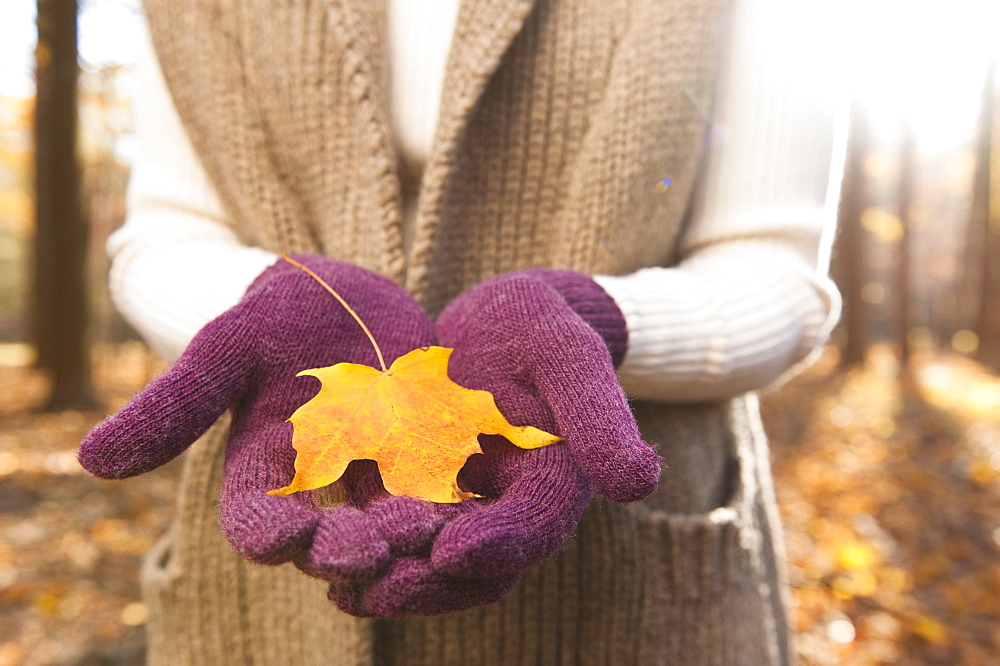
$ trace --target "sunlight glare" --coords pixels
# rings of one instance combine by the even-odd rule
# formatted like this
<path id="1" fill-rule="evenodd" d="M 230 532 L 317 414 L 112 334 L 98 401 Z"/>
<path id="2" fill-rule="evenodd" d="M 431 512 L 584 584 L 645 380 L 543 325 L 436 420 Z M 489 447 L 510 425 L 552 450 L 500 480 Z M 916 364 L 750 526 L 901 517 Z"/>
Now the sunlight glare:
<path id="1" fill-rule="evenodd" d="M 143 20 L 138 0 L 80 0 L 79 20 L 79 47 L 81 66 L 95 68 L 114 65 L 126 65 L 134 62 L 138 54 Z M 34 94 L 34 48 L 36 41 L 36 0 L 0 0 L 0 96 L 26 98 Z"/>
<path id="2" fill-rule="evenodd" d="M 33 66 L 33 53 L 35 41 L 35 0 L 3 0 L 3 6 L 0 10 L 0 95 L 14 97 L 29 97 L 34 93 Z"/>
<path id="3" fill-rule="evenodd" d="M 995 31 L 1000 22 L 1000 4 L 994 0 L 961 0 L 949 3 L 896 0 L 853 1 L 846 3 L 849 43 L 845 44 L 854 90 L 869 111 L 876 133 L 895 134 L 902 120 L 910 125 L 922 150 L 928 153 L 943 152 L 969 139 L 975 128 L 988 58 L 995 57 Z"/>
<path id="4" fill-rule="evenodd" d="M 138 56 L 142 39 L 144 20 L 138 8 L 136 0 L 109 0 L 99 1 L 92 0 L 83 4 L 79 17 L 79 50 L 81 62 L 84 66 L 96 68 L 117 65 L 128 65 L 134 63 Z"/>
<path id="5" fill-rule="evenodd" d="M 782 44 L 785 67 L 813 67 L 812 74 L 802 72 L 802 85 L 808 87 L 829 84 L 831 71 L 844 75 L 847 87 L 861 98 L 879 135 L 896 135 L 903 120 L 912 127 L 923 152 L 940 153 L 968 140 L 974 131 L 987 58 L 997 55 L 995 28 L 1000 25 L 1000 3 L 996 0 L 957 0 L 947 3 L 925 0 L 853 0 L 806 3 L 785 1 L 780 15 L 786 18 L 767 27 L 776 44 Z M 129 64 L 136 58 L 142 18 L 138 0 L 80 0 L 80 62 L 85 68 Z M 0 10 L 0 95 L 27 97 L 33 93 L 33 51 L 35 39 L 35 0 L 3 0 Z M 788 58 L 790 53 L 825 52 L 827 61 Z"/>

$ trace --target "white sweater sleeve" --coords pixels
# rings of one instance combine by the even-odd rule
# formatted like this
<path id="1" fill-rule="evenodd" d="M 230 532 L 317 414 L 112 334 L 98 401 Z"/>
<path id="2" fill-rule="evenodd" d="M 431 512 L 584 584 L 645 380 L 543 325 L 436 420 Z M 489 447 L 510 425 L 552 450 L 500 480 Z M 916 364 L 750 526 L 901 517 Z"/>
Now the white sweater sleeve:
<path id="1" fill-rule="evenodd" d="M 158 354 L 171 361 L 177 358 L 199 329 L 211 320 L 237 303 L 253 279 L 278 258 L 274 254 L 241 244 L 227 224 L 219 199 L 192 147 L 171 100 L 147 35 L 138 65 L 139 90 L 135 102 L 139 154 L 131 176 L 127 196 L 128 217 L 122 227 L 110 236 L 106 247 L 111 259 L 109 291 L 117 308 Z"/>
<path id="2" fill-rule="evenodd" d="M 839 314 L 839 295 L 827 275 L 846 136 L 846 104 L 833 56 L 836 52 L 830 16 L 816 3 L 764 0 L 741 3 L 734 23 L 734 39 L 720 89 L 713 134 L 726 142 L 710 151 L 704 184 L 682 245 L 682 259 L 676 267 L 646 269 L 627 276 L 596 278 L 623 309 L 629 332 L 629 349 L 618 375 L 629 397 L 675 402 L 719 399 L 765 386 L 808 357 L 824 343 Z"/>

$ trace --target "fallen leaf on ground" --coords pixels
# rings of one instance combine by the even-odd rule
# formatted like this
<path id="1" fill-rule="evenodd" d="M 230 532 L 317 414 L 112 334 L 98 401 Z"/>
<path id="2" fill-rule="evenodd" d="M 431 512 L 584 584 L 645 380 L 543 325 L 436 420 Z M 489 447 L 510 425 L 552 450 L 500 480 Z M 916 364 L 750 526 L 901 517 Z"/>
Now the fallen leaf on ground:
<path id="1" fill-rule="evenodd" d="M 490 392 L 466 389 L 447 377 L 447 365 L 452 349 L 431 346 L 409 352 L 383 371 L 364 365 L 345 363 L 298 373 L 319 378 L 323 385 L 319 393 L 290 416 L 294 428 L 292 444 L 296 451 L 295 476 L 288 486 L 268 492 L 279 496 L 322 487 L 338 481 L 352 460 L 373 458 L 378 464 L 387 492 L 442 503 L 457 503 L 477 496 L 458 487 L 457 474 L 470 456 L 481 451 L 478 434 L 499 434 L 523 449 L 535 449 L 554 443 L 561 438 L 532 427 L 513 426 L 502 416 Z"/>

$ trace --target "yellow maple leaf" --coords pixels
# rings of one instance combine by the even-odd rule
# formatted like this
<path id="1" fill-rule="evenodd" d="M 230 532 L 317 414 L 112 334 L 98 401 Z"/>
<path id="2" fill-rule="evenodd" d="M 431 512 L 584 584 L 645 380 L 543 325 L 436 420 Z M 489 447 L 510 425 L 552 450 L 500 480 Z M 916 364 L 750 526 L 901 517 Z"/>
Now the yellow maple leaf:
<path id="1" fill-rule="evenodd" d="M 378 464 L 386 490 L 395 495 L 404 495 L 441 503 L 457 503 L 477 496 L 459 488 L 456 477 L 470 455 L 483 452 L 478 442 L 478 434 L 500 434 L 520 448 L 534 450 L 562 439 L 533 427 L 512 426 L 498 409 L 491 393 L 464 388 L 447 377 L 447 365 L 452 349 L 437 347 L 420 348 L 403 355 L 387 369 L 381 350 L 370 330 L 342 296 L 312 270 L 286 255 L 282 259 L 303 271 L 330 293 L 357 322 L 374 347 L 382 371 L 360 364 L 345 363 L 300 372 L 297 376 L 310 375 L 321 379 L 321 391 L 297 410 L 288 420 L 293 424 L 292 444 L 296 451 L 295 474 L 289 486 L 267 492 L 277 496 L 326 487 L 340 479 L 351 461 L 370 458 Z"/>
<path id="2" fill-rule="evenodd" d="M 477 438 L 479 434 L 498 434 L 522 449 L 536 449 L 561 439 L 536 428 L 512 426 L 502 415 L 489 392 L 469 389 L 456 384 L 447 375 L 447 363 L 453 349 L 431 346 L 409 352 L 383 371 L 364 365 L 348 363 L 303 371 L 298 374 L 317 377 L 323 383 L 320 392 L 289 417 L 294 427 L 292 444 L 296 451 L 295 475 L 289 486 L 268 492 L 279 496 L 326 486 L 338 480 L 353 459 L 374 459 L 378 464 L 386 490 L 395 495 L 405 495 L 440 503 L 460 502 L 477 496 L 459 489 L 456 475 L 471 455 L 482 452 Z"/>

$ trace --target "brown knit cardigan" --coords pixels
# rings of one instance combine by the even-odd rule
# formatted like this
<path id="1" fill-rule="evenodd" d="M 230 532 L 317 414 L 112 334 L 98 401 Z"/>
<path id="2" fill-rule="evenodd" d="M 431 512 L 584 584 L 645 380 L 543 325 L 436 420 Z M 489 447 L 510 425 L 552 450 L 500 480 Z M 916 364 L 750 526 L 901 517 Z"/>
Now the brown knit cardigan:
<path id="1" fill-rule="evenodd" d="M 447 67 L 440 116 L 431 156 L 419 183 L 404 182 L 389 131 L 382 2 L 360 0 L 145 0 L 155 47 L 180 116 L 240 235 L 246 242 L 277 251 L 318 251 L 381 272 L 404 284 L 433 314 L 464 288 L 495 274 L 532 266 L 552 266 L 610 275 L 673 262 L 686 213 L 692 205 L 729 11 L 728 0 L 463 0 Z M 147 561 L 143 587 L 150 610 L 150 664 L 577 664 L 769 664 L 789 661 L 779 534 L 764 438 L 753 398 L 741 397 L 725 403 L 697 405 L 633 404 L 646 439 L 659 445 L 666 464 L 660 491 L 647 501 L 623 507 L 596 499 L 564 551 L 529 572 L 501 604 L 438 617 L 385 621 L 359 620 L 342 614 L 325 599 L 325 586 L 290 567 L 253 566 L 232 553 L 218 528 L 216 500 L 226 425 L 221 423 L 188 453 L 176 523 Z M 403 243 L 402 192 L 419 186 L 411 243 Z M 655 187 L 666 176 L 673 182 L 665 194 Z"/>

